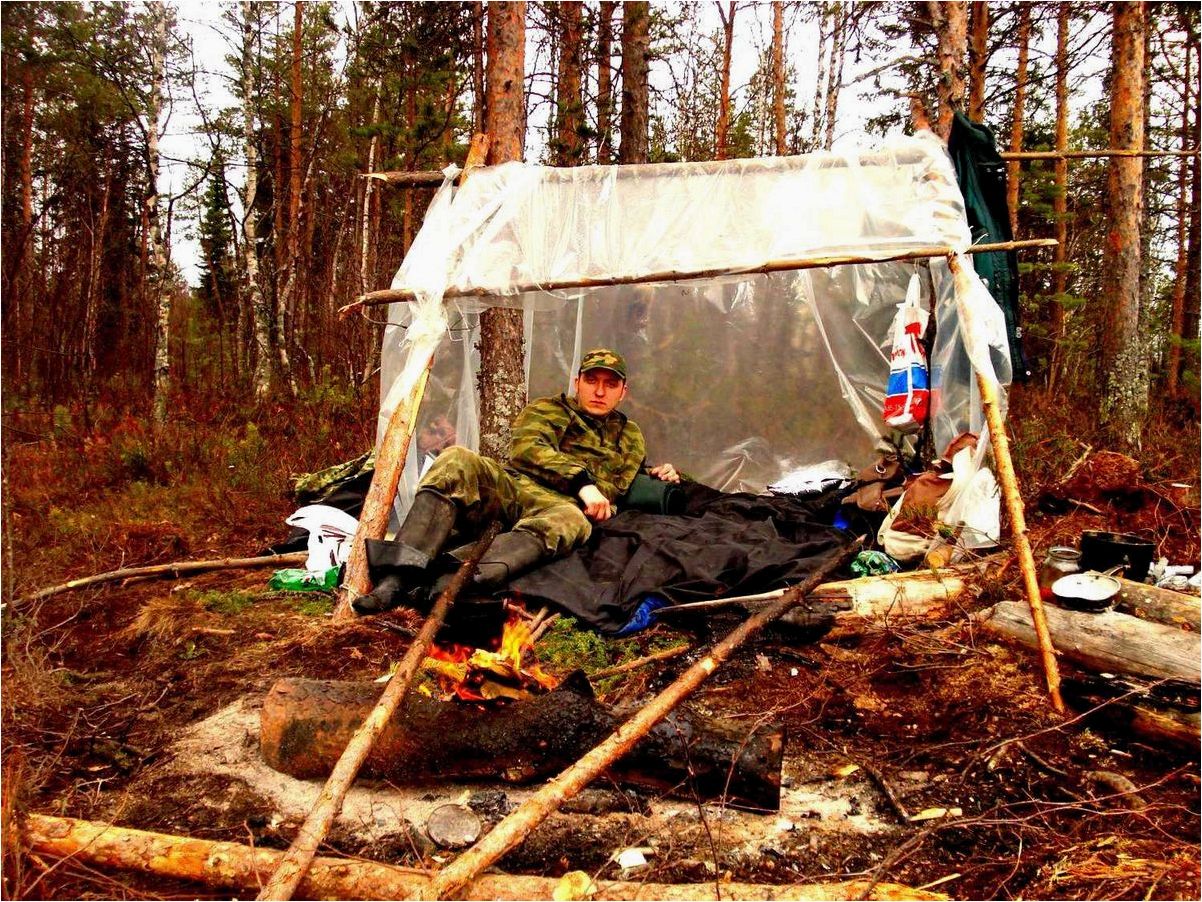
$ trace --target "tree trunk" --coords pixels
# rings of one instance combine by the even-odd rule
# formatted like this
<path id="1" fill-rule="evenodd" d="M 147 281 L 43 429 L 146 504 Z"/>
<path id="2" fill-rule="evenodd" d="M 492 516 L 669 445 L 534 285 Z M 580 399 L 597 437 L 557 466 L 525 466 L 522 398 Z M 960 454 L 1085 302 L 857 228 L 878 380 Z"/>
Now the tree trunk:
<path id="1" fill-rule="evenodd" d="M 612 74 L 612 33 L 614 9 L 617 4 L 611 0 L 602 0 L 599 5 L 597 57 L 597 81 L 598 85 L 597 108 L 598 141 L 597 152 L 597 162 L 602 165 L 608 165 L 612 158 L 612 123 L 613 101 Z"/>
<path id="2" fill-rule="evenodd" d="M 1068 182 L 1068 160 L 1060 155 L 1054 162 L 1054 181 L 1053 208 L 1057 245 L 1054 251 L 1052 320 L 1051 327 L 1052 350 L 1049 368 L 1048 389 L 1054 392 L 1063 364 L 1063 347 L 1066 325 L 1066 308 L 1063 301 L 1068 289 L 1069 274 L 1068 253 L 1068 221 L 1067 204 Z M 1055 148 L 1062 156 L 1068 149 L 1069 98 L 1068 93 L 1068 45 L 1071 9 L 1071 3 L 1064 0 L 1058 5 L 1056 65 L 1056 105 Z"/>
<path id="3" fill-rule="evenodd" d="M 718 8 L 724 32 L 724 44 L 721 64 L 719 106 L 715 137 L 715 158 L 719 160 L 727 159 L 729 154 L 730 98 L 731 67 L 735 21 L 737 10 L 737 2 L 730 0 L 724 13 L 720 4 Z"/>
<path id="4" fill-rule="evenodd" d="M 359 262 L 359 276 L 360 294 L 371 290 L 371 254 L 374 238 L 374 214 L 373 207 L 375 179 L 366 178 L 364 187 L 361 212 L 361 231 Z M 377 83 L 374 98 L 370 123 L 373 133 L 369 143 L 367 163 L 367 172 L 374 172 L 377 165 L 380 134 L 375 131 L 379 120 L 382 85 Z"/>
<path id="5" fill-rule="evenodd" d="M 772 74 L 774 142 L 776 156 L 787 154 L 785 87 L 784 44 L 783 25 L 783 1 L 774 0 L 773 5 Z"/>
<path id="6" fill-rule="evenodd" d="M 288 258 L 293 259 L 298 255 L 300 236 L 300 205 L 302 186 L 301 164 L 302 146 L 301 142 L 302 124 L 302 73 L 303 3 L 298 0 L 294 0 L 294 24 L 292 41 L 290 96 L 289 171 L 288 240 Z"/>
<path id="7" fill-rule="evenodd" d="M 837 4 L 834 12 L 832 41 L 826 97 L 825 120 L 824 118 L 825 134 L 823 149 L 830 151 L 833 145 L 837 112 L 846 46 L 846 38 L 850 17 L 849 7 L 851 0 Z"/>
<path id="8" fill-rule="evenodd" d="M 1018 6 L 1018 58 L 1015 76 L 1015 91 L 1010 139 L 1010 150 L 1016 153 L 1022 151 L 1029 56 L 1030 28 L 1030 5 L 1025 3 Z M 1007 200 L 1012 236 L 1018 237 L 1018 211 L 1020 202 L 1022 169 L 1020 161 L 1014 160 L 1007 163 Z"/>
<path id="9" fill-rule="evenodd" d="M 111 173 L 107 164 L 100 175 L 102 180 L 101 203 L 98 219 L 92 230 L 90 258 L 84 308 L 84 338 L 85 368 L 84 377 L 86 393 L 91 394 L 97 369 L 97 333 L 99 318 L 101 279 L 103 264 L 103 254 L 107 237 L 112 181 Z"/>
<path id="10" fill-rule="evenodd" d="M 1099 420 L 1117 450 L 1134 455 L 1139 451 L 1148 402 L 1146 382 L 1138 380 L 1139 369 L 1144 366 L 1144 345 L 1140 330 L 1141 223 L 1143 219 L 1142 162 L 1139 157 L 1113 157 L 1109 159 L 1106 198 L 1109 226 L 1102 264 L 1101 299 L 1104 313 L 1099 362 Z M 1147 9 L 1142 1 L 1113 6 L 1113 53 L 1111 77 L 1111 107 L 1110 148 L 1122 150 L 1144 150 L 1144 50 Z"/>
<path id="11" fill-rule="evenodd" d="M 824 98 L 830 84 L 829 69 L 830 61 L 829 50 L 831 27 L 827 24 L 832 21 L 832 11 L 825 1 L 819 4 L 818 41 L 818 64 L 813 107 L 810 126 L 811 137 L 809 150 L 816 150 L 819 145 L 819 137 L 822 132 L 822 111 L 824 107 Z"/>
<path id="12" fill-rule="evenodd" d="M 1175 399 L 1180 391 L 1181 342 L 1184 337 L 1186 285 L 1189 263 L 1188 226 L 1189 173 L 1190 159 L 1184 156 L 1178 162 L 1178 194 L 1176 207 L 1177 223 L 1176 237 L 1177 253 L 1174 288 L 1172 298 L 1170 333 L 1165 384 L 1165 393 L 1169 399 Z M 1191 150 L 1190 109 L 1192 86 L 1191 59 L 1192 44 L 1187 40 L 1184 49 L 1185 53 L 1180 134 L 1181 151 Z"/>
<path id="13" fill-rule="evenodd" d="M 472 72 L 474 100 L 473 113 L 474 133 L 479 134 L 485 132 L 486 113 L 487 107 L 485 85 L 485 43 L 484 30 L 486 15 L 486 4 L 482 2 L 473 2 L 472 30 L 473 40 L 472 52 L 473 64 Z"/>
<path id="14" fill-rule="evenodd" d="M 583 3 L 578 0 L 566 0 L 558 4 L 557 19 L 559 30 L 559 56 L 556 86 L 557 114 L 555 161 L 558 166 L 576 166 L 583 161 L 585 147 L 583 139 L 584 113 L 581 95 L 582 63 Z"/>
<path id="15" fill-rule="evenodd" d="M 938 41 L 938 51 L 940 76 L 938 84 L 939 110 L 937 120 L 937 132 L 945 141 L 949 138 L 954 112 L 963 109 L 965 97 L 965 70 L 967 35 L 967 23 L 966 6 L 964 0 L 927 0 L 927 6 Z"/>
<path id="16" fill-rule="evenodd" d="M 1186 281 L 1183 334 L 1195 339 L 1199 333 L 1199 308 L 1202 291 L 1202 256 L 1200 250 L 1202 239 L 1202 158 L 1196 155 L 1191 160 L 1191 194 L 1188 237 L 1188 263 Z M 1193 116 L 1193 135 L 1202 134 L 1202 97 L 1195 82 Z M 1194 42 L 1195 56 L 1199 61 L 1199 69 L 1202 70 L 1202 57 L 1199 53 L 1199 45 L 1195 34 Z M 1196 407 L 1199 401 L 1196 390 L 1192 396 Z"/>
<path id="17" fill-rule="evenodd" d="M 525 127 L 524 77 L 525 73 L 525 2 L 492 2 L 488 8 L 487 36 L 488 48 L 486 89 L 487 109 L 486 130 L 491 139 L 488 163 L 495 164 L 522 159 Z M 512 422 L 526 402 L 523 348 L 523 314 L 521 310 L 491 308 L 481 315 L 479 350 L 480 354 L 479 388 L 480 400 L 480 449 L 483 454 L 501 460 L 507 456 Z"/>
<path id="18" fill-rule="evenodd" d="M 649 3 L 631 0 L 623 4 L 622 59 L 622 102 L 620 132 L 619 163 L 644 163 L 648 161 L 649 74 Z"/>
<path id="19" fill-rule="evenodd" d="M 17 238 L 16 261 L 10 260 L 9 265 L 15 266 L 14 289 L 7 303 L 5 320 L 9 324 L 7 336 L 12 342 L 6 356 L 15 361 L 10 370 L 14 385 L 24 382 L 28 364 L 28 352 L 23 337 L 31 332 L 30 313 L 32 306 L 30 269 L 34 242 L 33 227 L 33 166 L 34 120 L 36 93 L 33 82 L 32 68 L 25 64 L 20 72 L 23 92 L 21 123 L 21 153 L 19 163 L 19 175 L 21 190 L 20 232 Z"/>
<path id="20" fill-rule="evenodd" d="M 989 34 L 989 13 L 988 4 L 982 0 L 974 0 L 971 4 L 970 22 L 969 65 L 969 95 L 968 112 L 969 118 L 976 122 L 984 122 L 985 88 L 986 74 L 989 52 L 988 42 Z"/>
<path id="21" fill-rule="evenodd" d="M 159 121 L 163 99 L 162 95 L 165 78 L 168 11 L 162 1 L 150 3 L 153 32 L 151 36 L 151 84 L 148 100 L 146 166 L 147 190 L 145 202 L 150 259 L 149 283 L 156 311 L 153 416 L 156 426 L 166 423 L 170 388 L 170 324 L 172 308 L 172 296 L 168 254 L 161 229 L 157 180 L 159 175 Z"/>
<path id="22" fill-rule="evenodd" d="M 258 59 L 255 50 L 255 35 L 258 18 L 256 3 L 244 0 L 241 5 L 243 35 L 241 64 L 242 71 L 243 134 L 246 171 L 243 204 L 243 267 L 246 286 L 245 303 L 253 319 L 255 354 L 253 384 L 255 399 L 262 401 L 271 394 L 274 356 L 271 333 L 273 315 L 270 302 L 261 286 L 258 256 L 258 153 L 254 111 L 258 93 L 257 74 Z"/>

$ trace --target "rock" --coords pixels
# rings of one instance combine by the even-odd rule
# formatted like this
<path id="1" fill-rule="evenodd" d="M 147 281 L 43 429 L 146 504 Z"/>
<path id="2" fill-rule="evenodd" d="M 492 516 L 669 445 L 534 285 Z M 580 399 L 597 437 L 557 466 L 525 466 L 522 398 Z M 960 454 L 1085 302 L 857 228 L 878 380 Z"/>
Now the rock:
<path id="1" fill-rule="evenodd" d="M 453 849 L 461 849 L 471 845 L 478 839 L 482 831 L 482 822 L 475 812 L 466 806 L 457 804 L 447 804 L 436 808 L 429 817 L 426 826 L 426 831 L 432 841 L 442 848 Z"/>

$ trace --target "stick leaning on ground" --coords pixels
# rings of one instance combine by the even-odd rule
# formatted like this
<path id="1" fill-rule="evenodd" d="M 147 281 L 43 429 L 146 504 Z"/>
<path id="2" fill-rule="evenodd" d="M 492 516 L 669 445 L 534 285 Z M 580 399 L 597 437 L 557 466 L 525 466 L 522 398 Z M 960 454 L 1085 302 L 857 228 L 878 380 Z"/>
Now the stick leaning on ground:
<path id="1" fill-rule="evenodd" d="M 848 561 L 861 546 L 861 538 L 842 553 L 831 558 L 802 583 L 786 593 L 772 605 L 752 615 L 711 649 L 707 655 L 691 667 L 612 734 L 573 765 L 545 785 L 517 809 L 499 822 L 492 831 L 434 876 L 427 898 L 436 899 L 455 897 L 486 868 L 519 843 L 539 824 L 590 783 L 666 716 L 721 665 L 741 645 L 768 624 L 805 600 L 808 593 Z"/>
<path id="2" fill-rule="evenodd" d="M 341 807 L 345 797 L 380 733 L 406 696 L 412 682 L 453 602 L 475 571 L 477 564 L 501 529 L 495 520 L 487 529 L 437 601 L 374 708 L 349 742 L 316 802 L 272 876 L 257 896 L 259 900 L 290 900 L 304 877 Z"/>
<path id="3" fill-rule="evenodd" d="M 26 604 L 69 591 L 107 582 L 135 579 L 140 580 L 164 576 L 177 577 L 186 574 L 228 569 L 250 569 L 259 567 L 303 563 L 307 558 L 307 551 L 245 558 L 223 558 L 126 568 L 71 580 L 65 583 L 39 590 L 14 601 L 14 605 Z"/>

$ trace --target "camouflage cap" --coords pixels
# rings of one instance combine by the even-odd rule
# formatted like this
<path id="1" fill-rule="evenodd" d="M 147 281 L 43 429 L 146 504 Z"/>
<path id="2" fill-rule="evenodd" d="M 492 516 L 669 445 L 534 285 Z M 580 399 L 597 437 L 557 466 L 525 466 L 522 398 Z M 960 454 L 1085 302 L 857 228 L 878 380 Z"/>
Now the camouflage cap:
<path id="1" fill-rule="evenodd" d="M 601 348 L 592 350 L 584 354 L 579 369 L 580 374 L 595 369 L 603 369 L 613 372 L 625 381 L 627 377 L 626 362 L 622 356 L 613 350 Z"/>

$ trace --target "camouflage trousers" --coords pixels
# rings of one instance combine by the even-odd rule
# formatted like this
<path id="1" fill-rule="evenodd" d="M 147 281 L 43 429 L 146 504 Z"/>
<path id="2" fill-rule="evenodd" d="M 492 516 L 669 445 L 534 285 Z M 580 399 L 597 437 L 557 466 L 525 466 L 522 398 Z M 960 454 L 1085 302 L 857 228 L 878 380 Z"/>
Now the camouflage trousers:
<path id="1" fill-rule="evenodd" d="M 459 526 L 482 528 L 494 519 L 499 519 L 505 528 L 529 532 L 541 540 L 549 556 L 562 556 L 586 541 L 591 533 L 591 525 L 581 509 L 571 498 L 548 488 L 523 475 L 510 473 L 499 462 L 454 445 L 441 453 L 421 480 L 420 488 L 434 490 L 457 503 L 459 510 Z"/>

